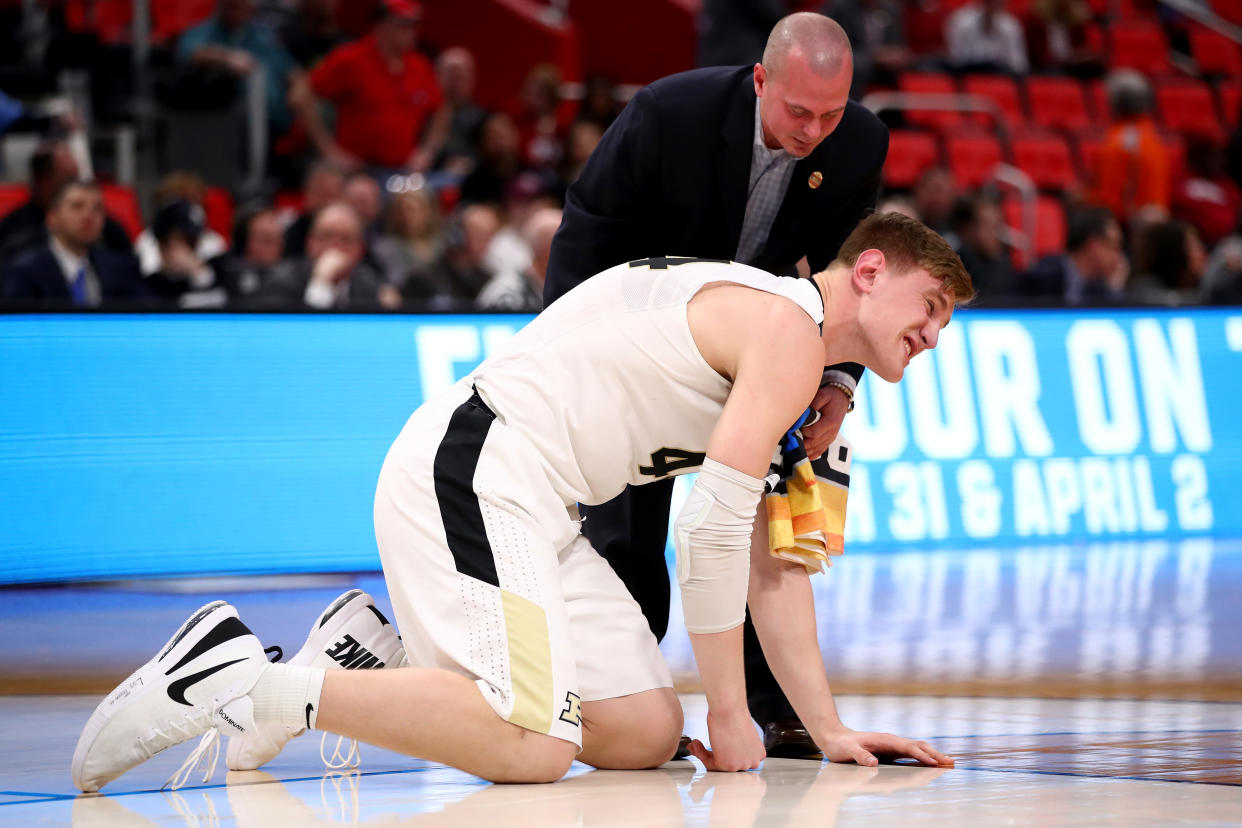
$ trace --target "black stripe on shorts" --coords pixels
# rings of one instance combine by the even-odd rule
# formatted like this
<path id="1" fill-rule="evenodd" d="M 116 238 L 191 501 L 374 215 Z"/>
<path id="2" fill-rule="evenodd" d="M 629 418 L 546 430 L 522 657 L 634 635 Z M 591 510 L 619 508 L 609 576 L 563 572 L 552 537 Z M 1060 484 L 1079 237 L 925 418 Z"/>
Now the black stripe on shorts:
<path id="1" fill-rule="evenodd" d="M 476 393 L 452 413 L 447 430 L 437 450 L 433 467 L 434 486 L 448 545 L 459 572 L 498 587 L 499 581 L 492 550 L 488 541 L 478 499 L 473 487 L 473 480 L 483 445 L 495 416 Z"/>

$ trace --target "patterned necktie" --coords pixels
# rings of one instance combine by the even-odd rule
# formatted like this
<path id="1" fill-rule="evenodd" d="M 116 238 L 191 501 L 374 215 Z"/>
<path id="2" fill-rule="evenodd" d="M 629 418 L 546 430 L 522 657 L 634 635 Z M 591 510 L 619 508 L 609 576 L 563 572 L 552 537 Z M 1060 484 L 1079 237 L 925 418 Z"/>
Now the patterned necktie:
<path id="1" fill-rule="evenodd" d="M 84 306 L 89 304 L 89 296 L 87 280 L 87 274 L 85 266 L 80 266 L 76 274 L 75 278 L 71 286 L 71 294 L 74 306 Z"/>
<path id="2" fill-rule="evenodd" d="M 754 185 L 747 202 L 735 260 L 742 263 L 751 264 L 761 252 L 769 235 L 774 220 L 783 200 L 789 177 L 795 159 L 781 158 L 772 161 L 763 171 Z"/>

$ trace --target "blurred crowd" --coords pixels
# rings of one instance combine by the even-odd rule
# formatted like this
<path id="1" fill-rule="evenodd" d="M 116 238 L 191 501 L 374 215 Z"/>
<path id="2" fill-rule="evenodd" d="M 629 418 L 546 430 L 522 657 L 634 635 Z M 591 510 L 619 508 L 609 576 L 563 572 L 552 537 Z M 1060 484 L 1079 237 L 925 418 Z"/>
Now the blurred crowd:
<path id="1" fill-rule="evenodd" d="M 0 91 L 0 128 L 48 135 L 29 158 L 26 200 L 0 219 L 0 299 L 6 307 L 95 307 L 401 310 L 539 310 L 547 256 L 566 192 L 624 102 L 608 78 L 589 78 L 568 101 L 563 77 L 551 63 L 530 68 L 514 101 L 489 109 L 475 100 L 476 55 L 458 45 L 430 54 L 419 38 L 422 7 L 412 0 L 380 0 L 368 33 L 351 39 L 339 29 L 337 0 L 256 4 L 256 0 L 219 0 L 211 17 L 177 33 L 155 91 L 166 103 L 196 108 L 236 106 L 246 78 L 262 78 L 269 140 L 266 187 L 236 194 L 238 206 L 225 225 L 209 222 L 209 181 L 191 169 L 166 169 L 154 190 L 148 223 L 135 237 L 109 215 L 101 189 L 84 179 L 81 149 L 62 139 L 76 128 L 73 114 L 44 118 Z M 960 187 L 950 166 L 927 164 L 909 188 L 888 190 L 878 207 L 916 216 L 952 240 L 974 277 L 984 304 L 1242 303 L 1242 132 L 1186 135 L 1185 169 L 1176 176 L 1153 114 L 1153 88 L 1141 73 L 1123 69 L 1106 75 L 1110 119 L 1088 185 L 1055 193 L 1064 210 L 1064 248 L 1041 257 L 1024 255 L 998 189 Z M 937 0 L 803 3 L 703 0 L 697 58 L 701 65 L 755 62 L 771 25 L 788 11 L 812 7 L 838 19 L 850 35 L 856 55 L 853 97 L 895 86 L 900 73 L 912 70 L 1103 77 L 1108 67 L 1096 12 L 1086 0 L 1033 0 L 1016 16 L 1002 0 L 952 4 L 952 12 L 929 17 Z M 64 62 L 67 49 L 51 15 L 44 59 Z M 16 33 L 24 28 L 7 6 L 0 11 Z M 1169 18 L 1170 42 L 1178 49 L 1178 19 Z"/>

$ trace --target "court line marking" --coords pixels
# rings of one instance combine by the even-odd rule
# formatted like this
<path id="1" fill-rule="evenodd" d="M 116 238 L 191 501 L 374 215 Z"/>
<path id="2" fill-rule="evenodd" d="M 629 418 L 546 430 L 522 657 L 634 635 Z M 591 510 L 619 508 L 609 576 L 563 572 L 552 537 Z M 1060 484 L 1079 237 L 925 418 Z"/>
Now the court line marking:
<path id="1" fill-rule="evenodd" d="M 982 772 L 1064 776 L 1079 778 L 1161 782 L 1237 787 L 1242 787 L 1242 783 L 1160 778 L 1151 776 L 1120 776 L 1094 773 L 1013 768 L 996 768 L 959 764 L 954 769 Z M 1156 732 L 1171 735 L 1242 734 L 1242 729 L 1210 729 L 1205 730 L 1154 731 L 1146 730 L 1091 732 L 1066 731 L 1045 733 L 1015 734 L 973 734 L 954 736 L 932 736 L 929 740 L 1001 738 L 1017 738 L 1035 736 L 1100 736 L 1146 734 Z M 13 805 L 72 800 L 84 795 L 80 793 L 63 794 L 0 790 L 0 796 L 25 796 L 29 799 L 0 802 L 0 808 Z M 450 766 L 436 765 L 432 766 L 390 770 L 358 771 L 358 777 L 419 773 L 437 770 L 452 770 Z M 234 787 L 280 783 L 314 782 L 324 779 L 325 774 L 318 776 L 279 778 L 232 783 Z M 102 794 L 99 795 L 114 797 L 164 793 L 160 788 Z M 204 791 L 229 787 L 228 782 L 204 785 L 181 787 L 178 791 Z M 921 767 L 920 765 L 884 763 L 901 767 Z"/>
<path id="2" fill-rule="evenodd" d="M 1242 782 L 1219 782 L 1184 779 L 1172 779 L 1144 776 L 1115 776 L 1065 771 L 1057 771 L 1011 768 L 998 768 L 978 767 L 966 765 L 957 765 L 956 769 L 978 772 L 1063 776 L 1101 780 L 1114 780 L 1160 782 L 1179 784 L 1189 784 L 1211 786 L 1242 787 Z"/>

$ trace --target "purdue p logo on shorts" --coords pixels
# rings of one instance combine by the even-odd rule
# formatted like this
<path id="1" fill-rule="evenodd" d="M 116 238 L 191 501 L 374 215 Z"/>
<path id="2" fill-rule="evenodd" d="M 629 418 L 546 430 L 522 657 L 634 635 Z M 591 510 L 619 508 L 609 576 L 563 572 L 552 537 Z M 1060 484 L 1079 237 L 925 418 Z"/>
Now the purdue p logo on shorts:
<path id="1" fill-rule="evenodd" d="M 567 692 L 566 697 L 566 707 L 560 714 L 559 719 L 572 724 L 575 726 L 580 726 L 581 720 L 581 700 L 579 696 L 572 692 Z"/>

